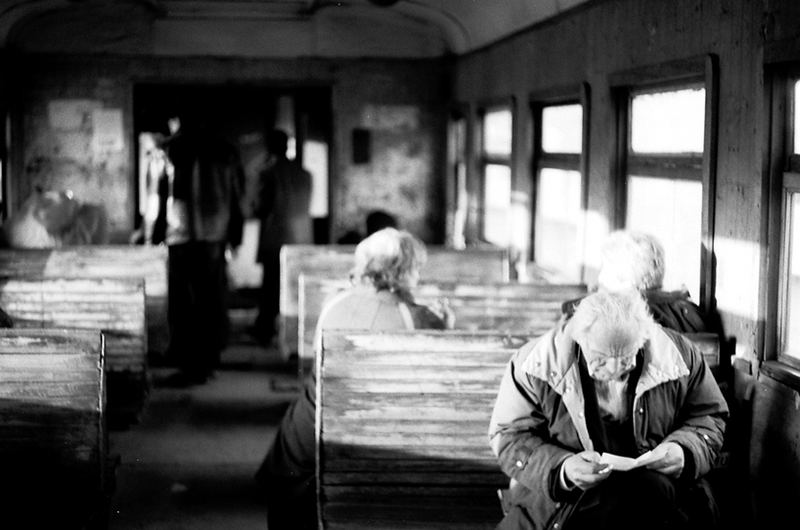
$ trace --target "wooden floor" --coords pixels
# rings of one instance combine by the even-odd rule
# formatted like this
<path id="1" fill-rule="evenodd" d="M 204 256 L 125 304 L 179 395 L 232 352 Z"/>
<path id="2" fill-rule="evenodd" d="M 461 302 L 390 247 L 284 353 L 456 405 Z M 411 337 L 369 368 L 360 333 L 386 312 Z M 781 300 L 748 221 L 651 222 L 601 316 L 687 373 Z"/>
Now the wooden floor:
<path id="1" fill-rule="evenodd" d="M 110 432 L 110 451 L 119 455 L 121 462 L 116 475 L 117 484 L 110 516 L 110 528 L 116 530 L 143 529 L 241 530 L 266 528 L 266 509 L 253 477 L 285 409 L 295 396 L 296 370 L 282 363 L 274 350 L 257 346 L 242 333 L 236 333 L 231 345 L 223 354 L 222 365 L 215 378 L 204 385 L 184 389 L 164 388 L 157 385 L 173 370 L 156 368 L 153 372 L 154 385 L 141 421 L 127 430 Z"/>

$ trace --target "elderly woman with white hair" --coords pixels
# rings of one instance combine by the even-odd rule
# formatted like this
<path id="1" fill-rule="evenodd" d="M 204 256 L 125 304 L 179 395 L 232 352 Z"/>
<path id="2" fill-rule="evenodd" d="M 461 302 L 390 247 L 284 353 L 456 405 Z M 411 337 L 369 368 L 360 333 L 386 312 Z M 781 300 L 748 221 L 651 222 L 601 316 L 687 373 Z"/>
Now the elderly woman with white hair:
<path id="1" fill-rule="evenodd" d="M 355 250 L 355 265 L 350 276 L 352 286 L 327 302 L 320 315 L 316 328 L 315 349 L 320 349 L 322 330 L 335 329 L 394 330 L 413 329 L 442 329 L 452 326 L 452 313 L 447 309 L 442 309 L 440 314 L 414 302 L 411 292 L 418 282 L 420 267 L 426 262 L 425 246 L 409 232 L 385 227 L 362 241 Z M 268 499 L 268 526 L 271 530 L 317 528 L 315 485 L 315 375 L 313 371 L 305 382 L 303 394 L 286 412 L 274 442 L 256 476 L 258 482 L 266 488 Z"/>
<path id="2" fill-rule="evenodd" d="M 618 292 L 630 290 L 638 291 L 644 298 L 656 322 L 667 328 L 685 333 L 706 332 L 721 333 L 721 325 L 717 314 L 705 314 L 690 298 L 689 292 L 684 289 L 669 291 L 663 289 L 663 281 L 665 273 L 665 251 L 656 237 L 648 233 L 626 230 L 619 230 L 611 233 L 601 246 L 600 265 L 597 280 L 597 291 Z M 562 313 L 568 317 L 571 316 L 581 299 L 566 301 L 562 306 Z"/>
<path id="3" fill-rule="evenodd" d="M 686 529 L 698 521 L 697 507 L 685 504 L 687 493 L 709 471 L 721 447 L 729 408 L 700 352 L 685 337 L 654 322 L 643 299 L 634 290 L 619 293 L 597 292 L 582 299 L 571 319 L 523 347 L 512 357 L 500 386 L 489 429 L 490 444 L 504 472 L 512 479 L 503 499 L 507 514 L 497 529 L 533 530 L 544 529 L 631 529 L 635 528 Z M 705 517 L 713 517 L 713 501 L 706 498 Z"/>

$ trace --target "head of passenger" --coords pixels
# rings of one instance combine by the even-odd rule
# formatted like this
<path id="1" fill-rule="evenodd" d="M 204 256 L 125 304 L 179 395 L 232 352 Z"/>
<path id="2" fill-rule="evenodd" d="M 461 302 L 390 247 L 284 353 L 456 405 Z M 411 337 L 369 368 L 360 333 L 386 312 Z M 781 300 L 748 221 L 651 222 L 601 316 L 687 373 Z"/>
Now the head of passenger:
<path id="1" fill-rule="evenodd" d="M 621 380 L 635 367 L 637 354 L 650 336 L 655 324 L 644 300 L 635 290 L 617 293 L 605 292 L 593 293 L 582 300 L 576 309 L 570 324 L 572 338 L 581 348 L 590 376 L 597 381 Z"/>
<path id="2" fill-rule="evenodd" d="M 384 228 L 397 228 L 398 226 L 397 219 L 391 214 L 382 210 L 371 210 L 366 217 L 366 234 L 368 236 Z"/>
<path id="3" fill-rule="evenodd" d="M 597 280 L 599 290 L 614 292 L 629 290 L 636 290 L 641 292 L 651 289 L 661 289 L 664 275 L 664 249 L 654 236 L 645 233 L 622 230 L 611 233 L 603 245 L 601 252 L 601 260 L 600 269 Z"/>
<path id="4" fill-rule="evenodd" d="M 418 282 L 420 269 L 427 259 L 427 254 L 424 244 L 409 232 L 392 228 L 386 228 L 376 232 L 363 240 L 357 246 L 355 252 L 355 265 L 351 275 L 352 283 L 370 285 L 377 290 L 402 291 L 410 291 Z"/>
<path id="5" fill-rule="evenodd" d="M 284 158 L 287 156 L 288 142 L 288 134 L 282 130 L 278 129 L 273 129 L 267 134 L 266 145 L 269 154 L 279 158 Z"/>

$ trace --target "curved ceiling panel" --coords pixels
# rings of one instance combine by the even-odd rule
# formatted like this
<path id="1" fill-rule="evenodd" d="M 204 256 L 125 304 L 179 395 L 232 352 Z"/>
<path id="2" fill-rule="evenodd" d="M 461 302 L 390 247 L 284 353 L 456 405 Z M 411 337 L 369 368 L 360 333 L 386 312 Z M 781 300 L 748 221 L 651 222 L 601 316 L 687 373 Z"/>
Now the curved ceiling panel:
<path id="1" fill-rule="evenodd" d="M 35 22 L 38 18 L 54 12 L 73 23 L 84 17 L 84 25 L 108 24 L 110 9 L 146 7 L 152 21 L 153 44 L 142 49 L 142 53 L 235 55 L 256 56 L 312 56 L 431 57 L 449 53 L 462 54 L 484 46 L 576 6 L 594 0 L 503 0 L 502 4 L 483 0 L 121 0 L 6 0 L 0 11 L 0 48 L 15 43 L 16 29 L 20 29 L 22 48 L 29 49 L 37 41 L 46 43 L 42 36 L 30 33 L 44 29 Z M 42 51 L 40 46 L 33 46 L 33 51 Z M 44 24 L 52 31 L 52 24 Z"/>

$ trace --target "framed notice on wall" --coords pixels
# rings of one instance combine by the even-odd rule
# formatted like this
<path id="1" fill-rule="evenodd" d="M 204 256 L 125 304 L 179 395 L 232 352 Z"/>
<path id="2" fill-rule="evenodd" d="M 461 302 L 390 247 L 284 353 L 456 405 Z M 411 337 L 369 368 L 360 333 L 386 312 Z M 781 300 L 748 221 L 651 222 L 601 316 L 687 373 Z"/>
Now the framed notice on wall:
<path id="1" fill-rule="evenodd" d="M 92 114 L 93 128 L 93 137 L 92 142 L 95 152 L 100 152 L 121 151 L 124 145 L 123 138 L 123 132 L 122 109 L 103 109 L 95 109 Z"/>

